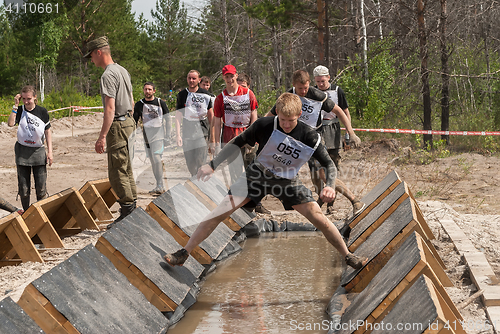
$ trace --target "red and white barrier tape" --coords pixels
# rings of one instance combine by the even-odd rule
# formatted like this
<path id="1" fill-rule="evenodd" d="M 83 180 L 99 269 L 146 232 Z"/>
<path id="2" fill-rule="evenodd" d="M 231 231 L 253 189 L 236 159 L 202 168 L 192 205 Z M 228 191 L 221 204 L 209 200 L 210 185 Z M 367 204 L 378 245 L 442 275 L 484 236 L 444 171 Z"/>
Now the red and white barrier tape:
<path id="1" fill-rule="evenodd" d="M 496 136 L 500 135 L 500 131 L 449 131 L 427 130 L 401 129 L 353 129 L 354 131 L 369 132 L 387 133 L 416 134 L 442 135 L 457 135 L 470 136 L 468 135 L 477 136 Z M 342 130 L 346 130 L 343 127 Z"/>

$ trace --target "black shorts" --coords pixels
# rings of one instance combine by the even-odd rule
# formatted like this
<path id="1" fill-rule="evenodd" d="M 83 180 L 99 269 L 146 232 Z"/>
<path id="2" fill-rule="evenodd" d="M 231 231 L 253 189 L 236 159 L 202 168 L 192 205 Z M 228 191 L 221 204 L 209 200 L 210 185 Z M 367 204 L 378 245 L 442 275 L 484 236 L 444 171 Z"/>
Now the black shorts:
<path id="1" fill-rule="evenodd" d="M 306 187 L 302 183 L 296 176 L 293 180 L 280 178 L 264 172 L 254 163 L 251 163 L 242 174 L 230 188 L 229 194 L 236 196 L 249 198 L 252 200 L 243 207 L 253 208 L 267 195 L 272 195 L 280 200 L 286 210 L 293 210 L 293 206 L 315 201 L 311 191 Z"/>

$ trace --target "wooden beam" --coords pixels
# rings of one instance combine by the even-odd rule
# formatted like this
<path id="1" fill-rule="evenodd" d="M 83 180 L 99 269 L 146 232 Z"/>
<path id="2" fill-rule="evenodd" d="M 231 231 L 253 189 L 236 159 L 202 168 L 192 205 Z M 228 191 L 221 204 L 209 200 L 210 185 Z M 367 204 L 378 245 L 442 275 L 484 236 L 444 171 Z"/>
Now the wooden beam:
<path id="1" fill-rule="evenodd" d="M 167 216 L 152 202 L 146 207 L 146 212 L 160 224 L 166 231 L 170 233 L 179 244 L 184 247 L 187 243 L 190 237 L 184 232 Z M 210 264 L 214 260 L 203 250 L 198 246 L 190 253 L 199 263 L 204 264 Z"/>
<path id="2" fill-rule="evenodd" d="M 9 225 L 4 231 L 12 246 L 23 262 L 44 262 L 31 239 L 28 234 L 28 229 L 22 218 L 16 213 L 8 216 L 13 216 L 11 221 Z"/>
<path id="3" fill-rule="evenodd" d="M 25 289 L 18 303 L 23 309 L 38 325 L 45 333 L 66 334 L 80 334 L 67 319 L 59 312 L 53 306 L 31 283 Z"/>

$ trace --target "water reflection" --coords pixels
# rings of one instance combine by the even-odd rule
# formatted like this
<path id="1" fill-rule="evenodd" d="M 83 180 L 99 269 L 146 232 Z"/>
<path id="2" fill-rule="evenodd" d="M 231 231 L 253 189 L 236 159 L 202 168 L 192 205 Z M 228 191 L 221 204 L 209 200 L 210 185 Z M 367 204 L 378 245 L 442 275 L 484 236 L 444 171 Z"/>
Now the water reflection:
<path id="1" fill-rule="evenodd" d="M 181 321 L 169 330 L 168 334 L 177 334 L 202 333 L 211 334 L 236 333 L 241 334 L 268 333 L 327 333 L 328 319 L 324 311 L 328 301 L 339 284 L 341 271 L 341 260 L 339 255 L 319 232 L 283 232 L 281 233 L 266 233 L 257 238 L 248 239 L 242 246 L 244 251 L 218 264 L 216 271 L 208 276 L 201 286 L 201 292 L 195 305 L 189 310 Z"/>

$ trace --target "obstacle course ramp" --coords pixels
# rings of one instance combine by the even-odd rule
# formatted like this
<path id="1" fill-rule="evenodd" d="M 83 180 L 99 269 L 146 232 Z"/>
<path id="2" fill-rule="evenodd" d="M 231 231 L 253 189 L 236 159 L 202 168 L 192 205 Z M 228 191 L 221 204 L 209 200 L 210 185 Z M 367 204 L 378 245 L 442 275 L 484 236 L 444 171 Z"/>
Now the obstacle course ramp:
<path id="1" fill-rule="evenodd" d="M 0 218 L 0 267 L 6 265 L 15 265 L 24 262 L 44 262 L 34 244 L 28 234 L 28 228 L 20 215 L 16 212 Z"/>
<path id="2" fill-rule="evenodd" d="M 227 191 L 216 177 L 212 177 L 206 182 L 198 180 L 195 178 L 186 181 L 185 185 L 186 189 L 192 193 L 198 200 L 210 210 L 213 210 L 223 199 L 227 193 Z M 231 230 L 238 231 L 251 221 L 253 217 L 252 217 L 245 211 L 240 208 L 231 214 L 224 222 Z"/>
<path id="3" fill-rule="evenodd" d="M 360 200 L 367 205 L 362 212 L 357 216 L 349 222 L 349 226 L 352 228 L 372 210 L 376 206 L 400 183 L 402 182 L 399 176 L 396 171 L 392 171 L 379 183 L 367 194 Z"/>
<path id="4" fill-rule="evenodd" d="M 191 236 L 204 217 L 211 212 L 192 194 L 181 184 L 177 184 L 151 202 L 145 211 L 158 222 L 163 228 L 169 232 L 180 245 L 185 246 Z M 224 224 L 219 224 L 207 239 L 201 242 L 191 253 L 196 260 L 203 264 L 208 264 L 215 260 L 228 244 L 235 233 Z"/>
<path id="5" fill-rule="evenodd" d="M 41 333 L 45 332 L 25 313 L 21 307 L 17 304 L 9 297 L 8 297 L 0 301 L 0 334 L 20 334 Z"/>
<path id="6" fill-rule="evenodd" d="M 426 275 L 433 283 L 453 314 L 453 318 L 463 319 L 446 292 L 443 286 L 452 286 L 452 283 L 434 256 L 421 236 L 414 231 L 402 244 L 386 264 L 363 290 L 355 298 L 345 311 L 341 319 L 342 324 L 355 323 L 363 323 L 363 327 L 353 331 L 349 326 L 344 325 L 343 330 L 339 332 L 343 334 L 350 333 L 363 333 L 369 324 L 380 323 L 402 295 L 409 289 L 422 274 Z"/>
<path id="7" fill-rule="evenodd" d="M 367 286 L 370 281 L 388 261 L 390 257 L 399 246 L 413 231 L 417 231 L 421 236 L 426 236 L 417 219 L 415 204 L 411 198 L 406 198 L 394 211 L 357 249 L 354 253 L 361 257 L 366 257 L 370 260 L 362 269 L 358 270 L 348 267 L 344 272 L 341 278 L 341 285 L 345 287 L 347 291 L 354 292 L 360 292 Z M 433 245 L 426 239 L 426 243 L 436 259 L 439 258 Z"/>
<path id="8" fill-rule="evenodd" d="M 431 231 L 422 215 L 420 214 L 420 210 L 413 198 L 406 182 L 401 182 L 376 206 L 362 219 L 352 228 L 347 245 L 350 251 L 354 252 L 369 236 L 375 230 L 385 221 L 405 199 L 412 198 L 415 208 L 415 218 L 419 223 L 425 233 L 424 237 L 428 240 L 434 239 L 434 236 Z"/>
<path id="9" fill-rule="evenodd" d="M 466 334 L 460 322 L 461 318 L 457 318 L 431 280 L 422 274 L 411 287 L 397 302 L 392 309 L 383 320 L 385 325 L 384 328 L 380 327 L 370 332 L 373 334 L 399 334 L 404 332 L 409 334 L 432 333 L 455 333 Z M 403 330 L 396 328 L 398 324 L 407 325 Z"/>
<path id="10" fill-rule="evenodd" d="M 111 206 L 115 203 L 118 198 L 112 189 L 108 178 L 104 179 L 92 180 L 85 183 L 79 191 L 85 202 L 85 206 L 94 219 L 100 221 L 105 221 L 112 220 L 113 216 L 110 210 Z"/>
<path id="11" fill-rule="evenodd" d="M 168 325 L 168 320 L 158 309 L 148 302 L 142 293 L 130 284 L 126 277 L 117 270 L 109 260 L 92 245 L 89 245 L 36 280 L 26 287 L 18 303 L 28 315 L 32 317 L 43 330 L 50 333 L 150 333 L 164 333 Z"/>
<path id="12" fill-rule="evenodd" d="M 128 216 L 100 237 L 96 244 L 96 248 L 104 254 L 115 266 L 121 272 L 126 276 L 131 283 L 143 293 L 150 302 L 163 312 L 174 311 L 186 297 L 192 287 L 198 280 L 205 268 L 191 256 L 183 266 L 172 267 L 162 260 L 165 253 L 171 253 L 181 248 L 172 236 L 141 208 L 137 208 Z"/>

